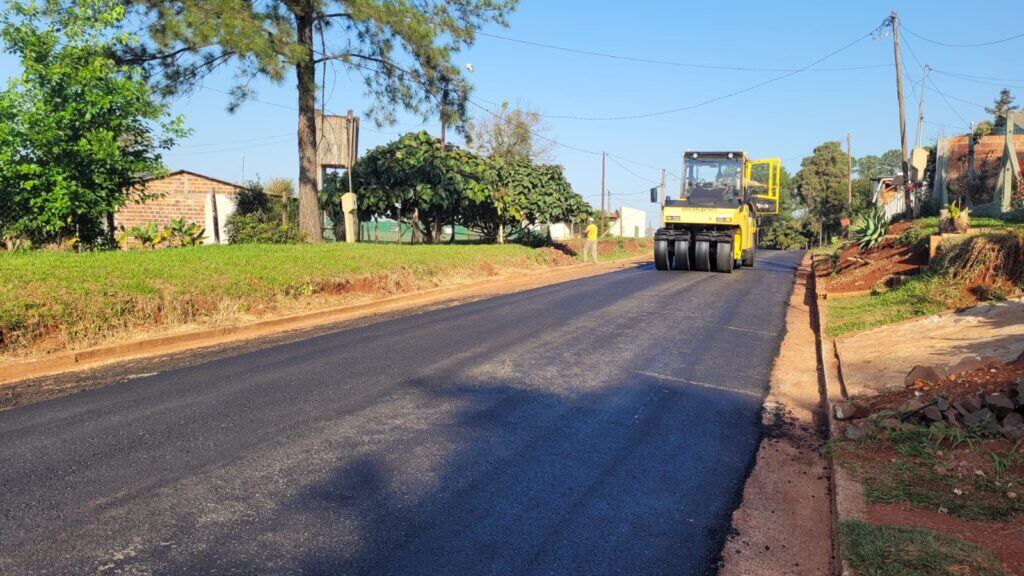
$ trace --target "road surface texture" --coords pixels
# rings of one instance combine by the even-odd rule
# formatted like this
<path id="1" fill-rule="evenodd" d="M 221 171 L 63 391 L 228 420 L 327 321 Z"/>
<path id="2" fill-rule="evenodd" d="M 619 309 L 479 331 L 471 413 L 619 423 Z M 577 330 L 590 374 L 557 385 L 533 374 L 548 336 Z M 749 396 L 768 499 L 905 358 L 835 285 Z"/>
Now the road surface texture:
<path id="1" fill-rule="evenodd" d="M 761 434 L 759 412 L 780 338 L 799 254 L 762 252 L 756 267 L 727 274 L 655 271 L 646 266 L 378 323 L 129 380 L 62 398 L 0 412 L 0 574 L 555 574 L 711 574 Z"/>

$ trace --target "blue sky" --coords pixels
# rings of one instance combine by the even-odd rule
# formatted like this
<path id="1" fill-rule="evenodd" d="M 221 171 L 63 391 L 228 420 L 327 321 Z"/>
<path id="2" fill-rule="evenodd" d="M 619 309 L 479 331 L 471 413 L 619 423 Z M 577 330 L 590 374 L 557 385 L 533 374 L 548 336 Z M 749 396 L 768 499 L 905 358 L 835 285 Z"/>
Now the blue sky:
<path id="1" fill-rule="evenodd" d="M 930 84 L 926 86 L 924 141 L 931 144 L 945 124 L 946 135 L 966 130 L 965 124 L 987 117 L 979 105 L 989 105 L 1002 84 L 1024 95 L 1024 38 L 986 47 L 954 48 L 931 44 L 907 31 L 944 43 L 975 43 L 1019 34 L 1024 8 L 1019 1 L 989 1 L 981 8 L 962 1 L 876 2 L 716 2 L 523 0 L 506 30 L 493 25 L 484 31 L 529 41 L 645 59 L 739 67 L 799 69 L 873 31 L 894 8 L 903 22 L 908 137 L 913 145 L 921 68 L 914 57 L 942 72 L 1013 79 L 1017 81 L 969 80 L 934 71 L 931 76 L 943 99 Z M 621 204 L 656 211 L 647 202 L 647 189 L 660 178 L 660 167 L 678 173 L 680 152 L 685 149 L 742 149 L 756 157 L 780 156 L 792 171 L 817 144 L 852 133 L 854 155 L 879 154 L 899 144 L 891 36 L 864 39 L 814 68 L 882 67 L 841 71 L 802 72 L 692 110 L 637 119 L 614 121 L 546 120 L 549 138 L 596 153 L 605 149 L 619 161 L 608 161 L 607 180 L 614 208 Z M 481 36 L 475 46 L 455 58 L 457 63 L 472 63 L 476 102 L 524 102 L 545 115 L 593 117 L 630 116 L 690 106 L 786 74 L 782 72 L 717 70 L 626 61 L 560 51 Z M 185 168 L 235 182 L 245 178 L 297 177 L 295 91 L 292 77 L 281 85 L 257 84 L 259 102 L 248 102 L 234 115 L 224 111 L 229 97 L 216 91 L 231 87 L 231 73 L 226 71 L 205 81 L 207 88 L 175 102 L 174 111 L 183 115 L 194 134 L 165 156 L 169 168 Z M 597 206 L 600 187 L 600 155 L 556 147 L 553 152 L 576 190 Z M 326 108 L 341 113 L 350 108 L 359 114 L 367 107 L 357 77 L 339 70 L 337 76 L 328 70 Z M 359 142 L 362 152 L 422 125 L 435 134 L 440 130 L 436 120 L 401 114 L 400 125 L 379 129 L 365 121 Z M 0 58 L 0 78 L 17 73 L 16 61 L 7 56 Z"/>

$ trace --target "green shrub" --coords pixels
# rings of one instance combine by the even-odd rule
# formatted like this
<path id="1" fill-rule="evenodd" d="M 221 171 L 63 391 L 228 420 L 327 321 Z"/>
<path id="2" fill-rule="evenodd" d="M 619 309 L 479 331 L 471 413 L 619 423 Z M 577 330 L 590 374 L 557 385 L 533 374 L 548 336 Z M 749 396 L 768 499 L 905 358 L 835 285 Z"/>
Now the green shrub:
<path id="1" fill-rule="evenodd" d="M 897 237 L 896 242 L 897 245 L 917 248 L 926 246 L 929 236 L 935 231 L 924 227 L 915 225 L 909 228 Z"/>
<path id="2" fill-rule="evenodd" d="M 247 214 L 235 214 L 229 217 L 225 226 L 231 244 L 255 243 L 260 244 L 287 244 L 303 242 L 304 237 L 294 225 L 284 225 L 281 221 L 261 212 L 254 212 Z"/>

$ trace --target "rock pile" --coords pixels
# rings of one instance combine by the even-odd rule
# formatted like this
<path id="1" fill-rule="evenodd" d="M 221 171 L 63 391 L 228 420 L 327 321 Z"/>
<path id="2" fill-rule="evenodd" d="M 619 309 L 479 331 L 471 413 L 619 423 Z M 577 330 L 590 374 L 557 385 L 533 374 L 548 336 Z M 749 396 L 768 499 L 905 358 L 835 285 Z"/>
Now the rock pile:
<path id="1" fill-rule="evenodd" d="M 1010 381 L 1003 379 L 1007 365 L 992 358 L 968 357 L 948 368 L 916 366 L 906 375 L 906 389 L 886 402 L 847 401 L 834 404 L 834 417 L 841 421 L 859 421 L 845 426 L 844 435 L 849 439 L 860 439 L 877 429 L 908 429 L 939 424 L 957 428 L 967 428 L 975 432 L 1003 437 L 1011 441 L 1024 440 L 1024 377 L 1016 376 Z"/>

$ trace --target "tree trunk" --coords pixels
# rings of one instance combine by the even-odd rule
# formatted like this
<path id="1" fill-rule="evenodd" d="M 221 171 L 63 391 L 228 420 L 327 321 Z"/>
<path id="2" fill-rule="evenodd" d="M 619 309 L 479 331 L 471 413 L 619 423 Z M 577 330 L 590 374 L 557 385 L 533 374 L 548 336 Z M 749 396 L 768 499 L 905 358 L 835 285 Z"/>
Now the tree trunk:
<path id="1" fill-rule="evenodd" d="M 504 224 L 499 224 L 497 238 L 497 244 L 505 244 L 505 237 Z"/>
<path id="2" fill-rule="evenodd" d="M 416 244 L 419 236 L 419 212 L 418 208 L 414 208 L 412 216 L 411 229 L 411 244 Z"/>
<path id="3" fill-rule="evenodd" d="M 306 242 L 317 243 L 323 242 L 318 201 L 318 168 L 317 163 L 315 113 L 316 109 L 315 88 L 315 68 L 313 52 L 313 14 L 309 11 L 301 9 L 295 15 L 298 42 L 303 46 L 305 53 L 304 57 L 296 63 L 296 69 L 299 113 L 298 122 L 299 182 L 299 229 L 306 237 Z"/>

